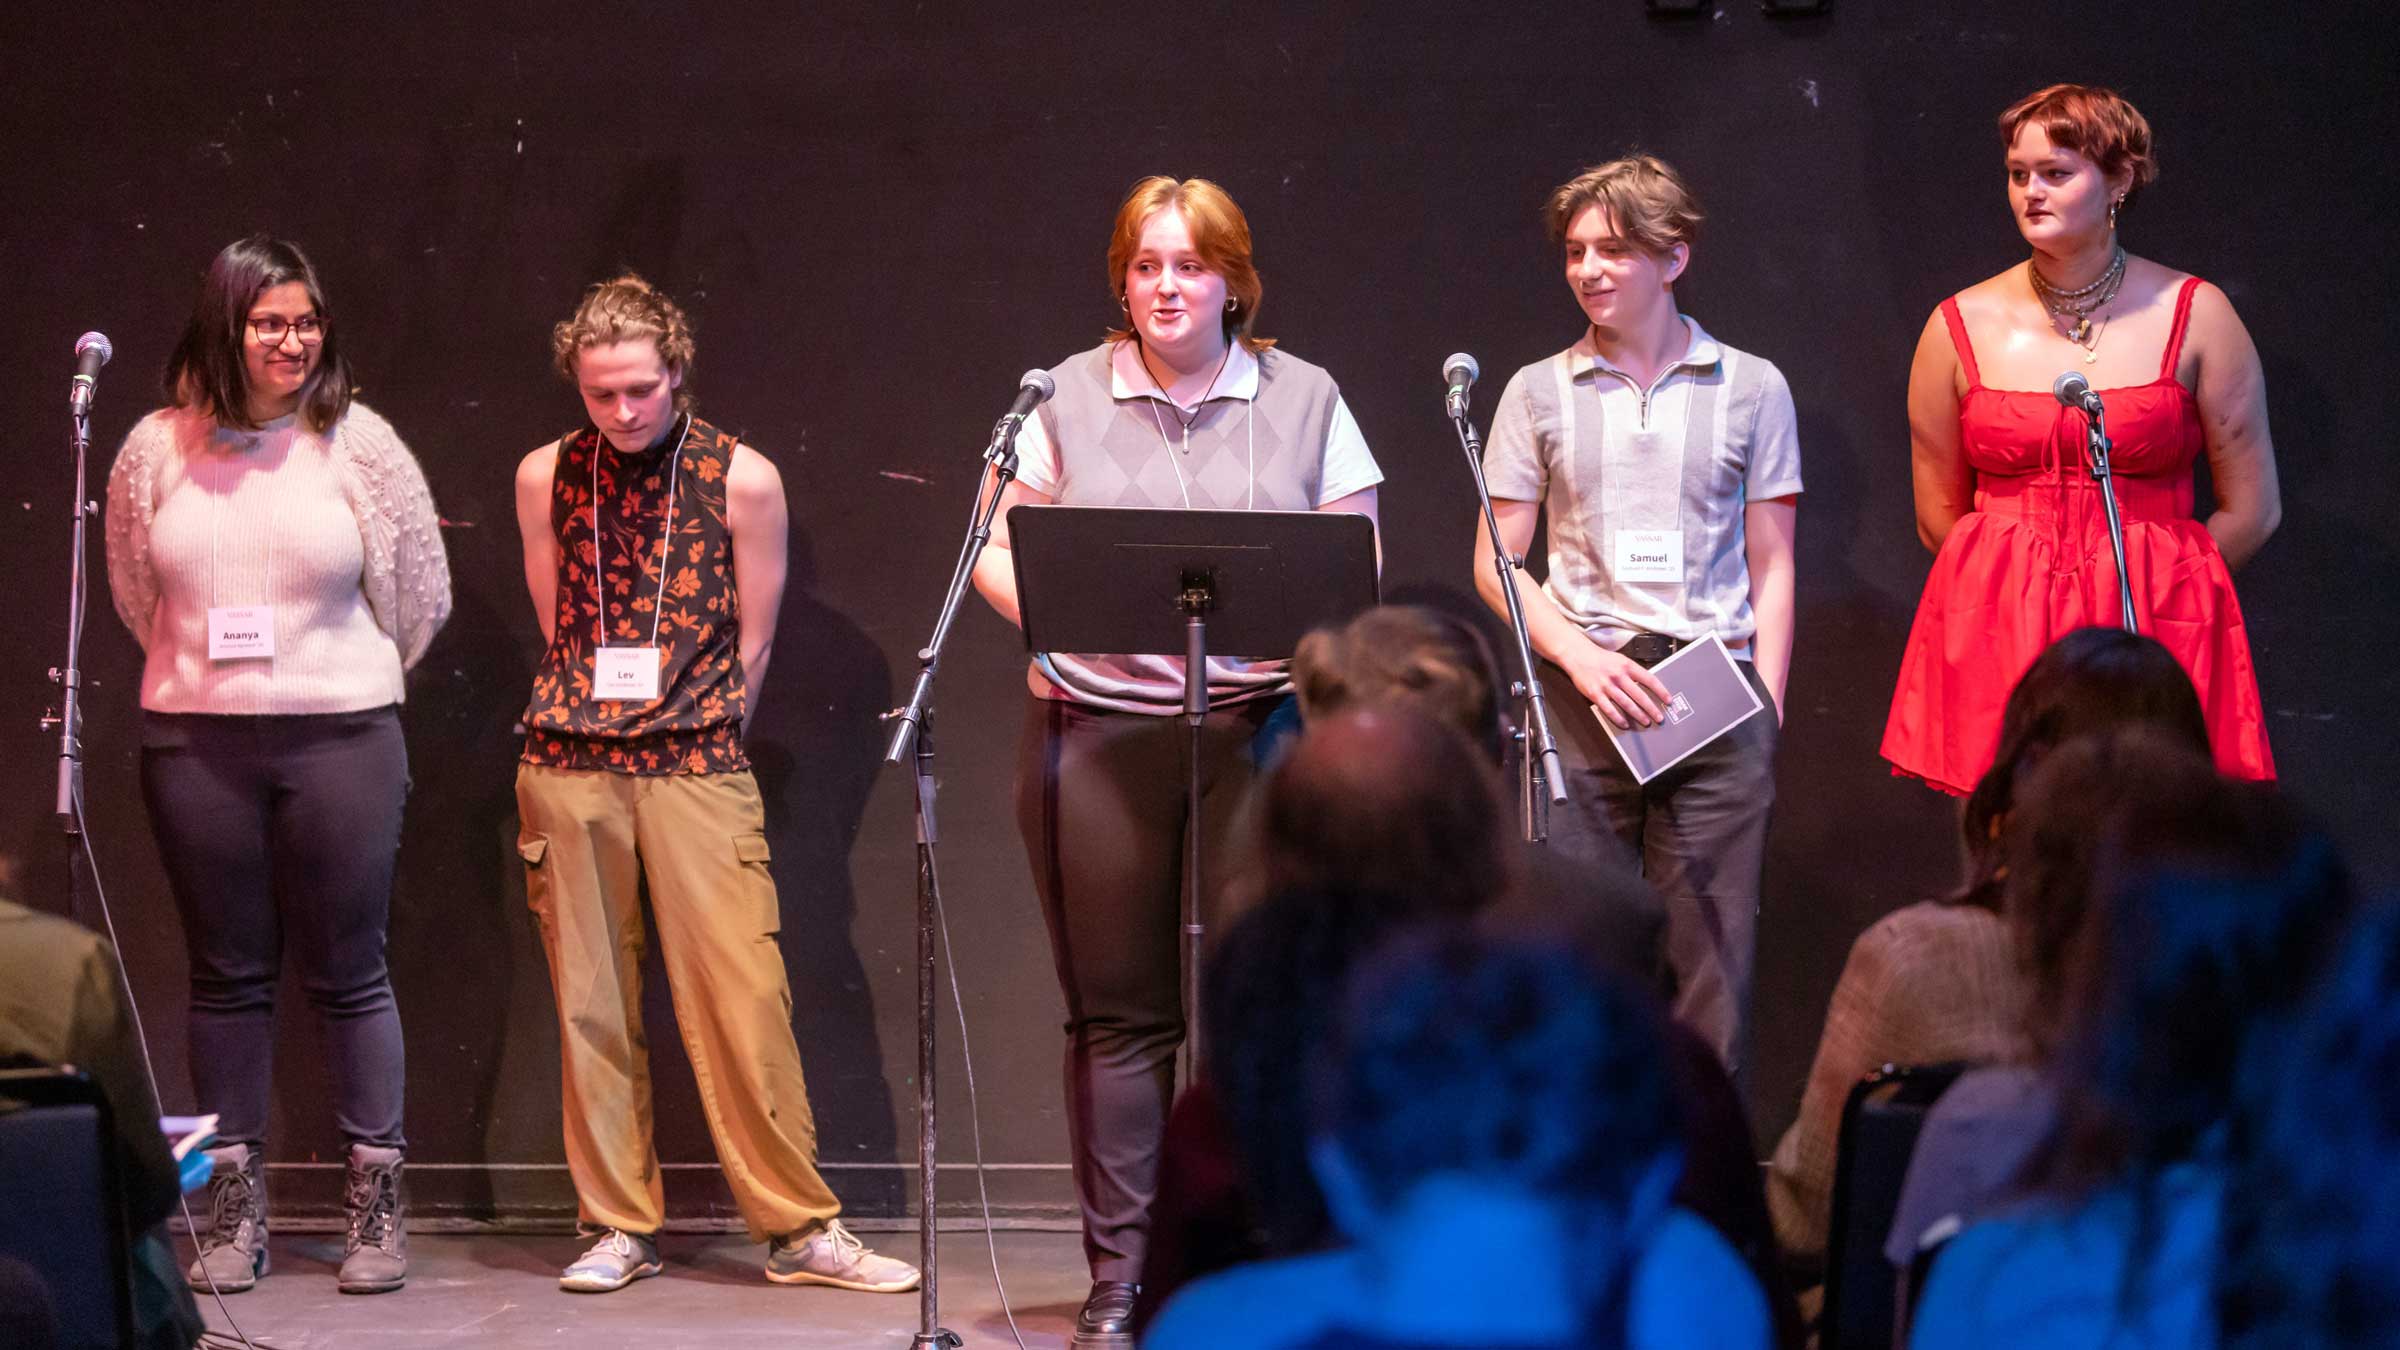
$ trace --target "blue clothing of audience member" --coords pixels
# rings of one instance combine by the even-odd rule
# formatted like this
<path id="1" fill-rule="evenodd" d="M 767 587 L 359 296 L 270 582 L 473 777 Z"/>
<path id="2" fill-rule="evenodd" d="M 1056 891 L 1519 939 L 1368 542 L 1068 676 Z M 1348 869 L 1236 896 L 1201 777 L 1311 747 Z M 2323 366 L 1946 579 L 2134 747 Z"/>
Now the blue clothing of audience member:
<path id="1" fill-rule="evenodd" d="M 2211 1166 L 2190 1162 L 2165 1169 L 2144 1194 L 2124 1185 L 2105 1189 L 2072 1206 L 2038 1200 L 1970 1227 L 1947 1246 L 1935 1262 L 1916 1316 L 1910 1344 L 1917 1350 L 1945 1350 L 2002 1346 L 2038 1346 L 2045 1350 L 2202 1350 L 2218 1343 L 2212 1298 L 2222 1199 L 2221 1175 Z"/>
<path id="2" fill-rule="evenodd" d="M 1566 942 L 1438 923 L 1389 944 L 1350 978 L 1342 1011 L 1309 1066 L 1310 1166 L 1344 1247 L 1236 1268 L 1189 1285 L 1169 1302 L 1141 1341 L 1146 1350 L 1288 1350 L 1353 1343 L 1449 1350 L 1711 1346 L 1735 1350 L 1771 1344 L 1767 1303 L 1741 1257 L 1706 1223 L 1670 1205 L 1682 1163 L 1657 1014 L 1643 995 L 1612 982 Z"/>
<path id="3" fill-rule="evenodd" d="M 1326 1346 L 1451 1350 L 1462 1343 L 1483 1350 L 1548 1350 L 1554 1344 L 1588 1350 L 1594 1339 L 1579 1334 L 1553 1341 L 1484 1338 L 1467 1342 L 1426 1339 L 1412 1328 L 1407 1339 L 1392 1339 L 1415 1318 L 1396 1306 L 1389 1322 L 1361 1323 L 1354 1316 L 1386 1295 L 1355 1250 L 1345 1249 L 1245 1265 L 1195 1282 L 1169 1303 L 1142 1342 L 1144 1350 L 1197 1350 L 1238 1344 L 1249 1350 L 1298 1350 Z M 1628 1278 L 1622 1344 L 1629 1350 L 1741 1350 L 1772 1345 L 1771 1321 L 1764 1297 L 1745 1263 L 1713 1227 L 1684 1211 L 1669 1209 L 1658 1223 Z M 1531 1254 L 1518 1245 L 1496 1246 L 1477 1238 L 1454 1212 L 1414 1231 L 1451 1266 L 1489 1266 L 1496 1295 L 1506 1291 Z"/>

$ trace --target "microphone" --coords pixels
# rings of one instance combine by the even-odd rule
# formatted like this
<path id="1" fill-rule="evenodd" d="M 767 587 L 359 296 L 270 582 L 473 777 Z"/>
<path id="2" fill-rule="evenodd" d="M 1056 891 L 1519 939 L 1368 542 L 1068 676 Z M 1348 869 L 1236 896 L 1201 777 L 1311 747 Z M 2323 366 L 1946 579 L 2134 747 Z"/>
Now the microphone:
<path id="1" fill-rule="evenodd" d="M 2092 390 L 2084 374 L 2070 370 L 2059 375 L 2054 382 L 2052 392 L 2057 401 L 2066 407 L 2080 410 L 2095 418 L 2104 415 L 2104 407 L 2099 395 Z"/>
<path id="2" fill-rule="evenodd" d="M 1037 368 L 1026 371 L 1020 378 L 1016 396 L 1008 409 L 995 424 L 991 441 L 983 457 L 987 461 L 998 462 L 1013 440 L 1017 430 L 1036 407 L 1051 397 L 1055 390 L 1055 384 L 1050 372 Z"/>
<path id="3" fill-rule="evenodd" d="M 1480 373 L 1477 361 L 1469 353 L 1457 352 L 1447 358 L 1442 372 L 1447 385 L 1445 404 L 1449 416 L 1457 420 L 1467 415 L 1470 391 Z"/>
<path id="4" fill-rule="evenodd" d="M 1040 404 L 1053 395 L 1055 388 L 1053 377 L 1046 371 L 1038 368 L 1026 371 L 1020 378 L 1017 395 L 1002 420 L 1011 424 L 1020 423 Z"/>
<path id="5" fill-rule="evenodd" d="M 75 347 L 77 363 L 71 386 L 70 404 L 73 415 L 80 417 L 88 415 L 92 403 L 98 372 L 113 357 L 113 349 L 109 339 L 99 331 L 89 331 L 78 338 Z"/>

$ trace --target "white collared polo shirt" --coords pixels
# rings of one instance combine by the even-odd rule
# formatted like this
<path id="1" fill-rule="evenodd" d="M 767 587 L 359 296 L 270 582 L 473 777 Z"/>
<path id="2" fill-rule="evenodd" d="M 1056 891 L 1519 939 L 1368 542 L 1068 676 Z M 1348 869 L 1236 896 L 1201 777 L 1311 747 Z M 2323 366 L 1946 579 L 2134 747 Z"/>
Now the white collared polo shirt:
<path id="1" fill-rule="evenodd" d="M 1686 315 L 1687 351 L 1647 388 L 1599 355 L 1589 331 L 1573 347 L 1516 371 L 1501 395 L 1484 461 L 1493 497 L 1543 503 L 1548 519 L 1548 573 L 1542 589 L 1565 616 L 1611 650 L 1641 631 L 1692 641 L 1714 632 L 1730 645 L 1754 635 L 1743 515 L 1747 504 L 1802 492 L 1795 405 L 1782 374 L 1764 358 L 1718 343 Z"/>

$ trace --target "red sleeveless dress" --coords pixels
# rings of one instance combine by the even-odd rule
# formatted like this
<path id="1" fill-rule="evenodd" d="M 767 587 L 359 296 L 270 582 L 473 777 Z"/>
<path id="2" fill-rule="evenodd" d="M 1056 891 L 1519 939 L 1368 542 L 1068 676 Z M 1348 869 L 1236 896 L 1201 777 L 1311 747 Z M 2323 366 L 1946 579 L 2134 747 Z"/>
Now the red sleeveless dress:
<path id="1" fill-rule="evenodd" d="M 1969 385 L 1959 407 L 1962 449 L 1975 474 L 1974 508 L 1954 525 L 1932 565 L 1906 649 L 1881 751 L 1896 772 L 1957 795 L 1967 794 L 1991 763 L 2006 697 L 2021 674 L 2054 639 L 2077 627 L 2121 623 L 2116 574 L 2101 497 L 2085 463 L 2085 418 L 2044 392 L 1984 387 L 1955 298 L 1940 306 Z M 2219 769 L 2236 776 L 2268 780 L 2274 772 L 2245 626 L 2227 566 L 2194 509 L 2193 461 L 2205 449 L 2197 401 L 2174 376 L 2198 279 L 2187 279 L 2180 289 L 2160 375 L 2149 384 L 2104 390 L 2131 588 L 2140 628 L 2176 654 L 2197 687 Z"/>

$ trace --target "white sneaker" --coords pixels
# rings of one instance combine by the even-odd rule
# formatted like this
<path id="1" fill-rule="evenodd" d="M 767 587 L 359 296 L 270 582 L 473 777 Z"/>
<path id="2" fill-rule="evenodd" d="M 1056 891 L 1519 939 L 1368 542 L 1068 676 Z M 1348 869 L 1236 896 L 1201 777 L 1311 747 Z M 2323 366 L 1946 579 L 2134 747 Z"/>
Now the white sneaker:
<path id="1" fill-rule="evenodd" d="M 573 1292 L 598 1293 L 615 1291 L 638 1279 L 657 1275 L 663 1270 L 654 1239 L 612 1228 L 561 1274 L 560 1283 L 562 1289 Z"/>
<path id="2" fill-rule="evenodd" d="M 893 1293 L 915 1289 L 922 1278 L 918 1269 L 908 1263 L 870 1251 L 836 1219 L 817 1231 L 795 1242 L 789 1235 L 772 1240 L 764 1272 L 770 1281 L 782 1284 L 818 1284 L 862 1292 Z"/>

